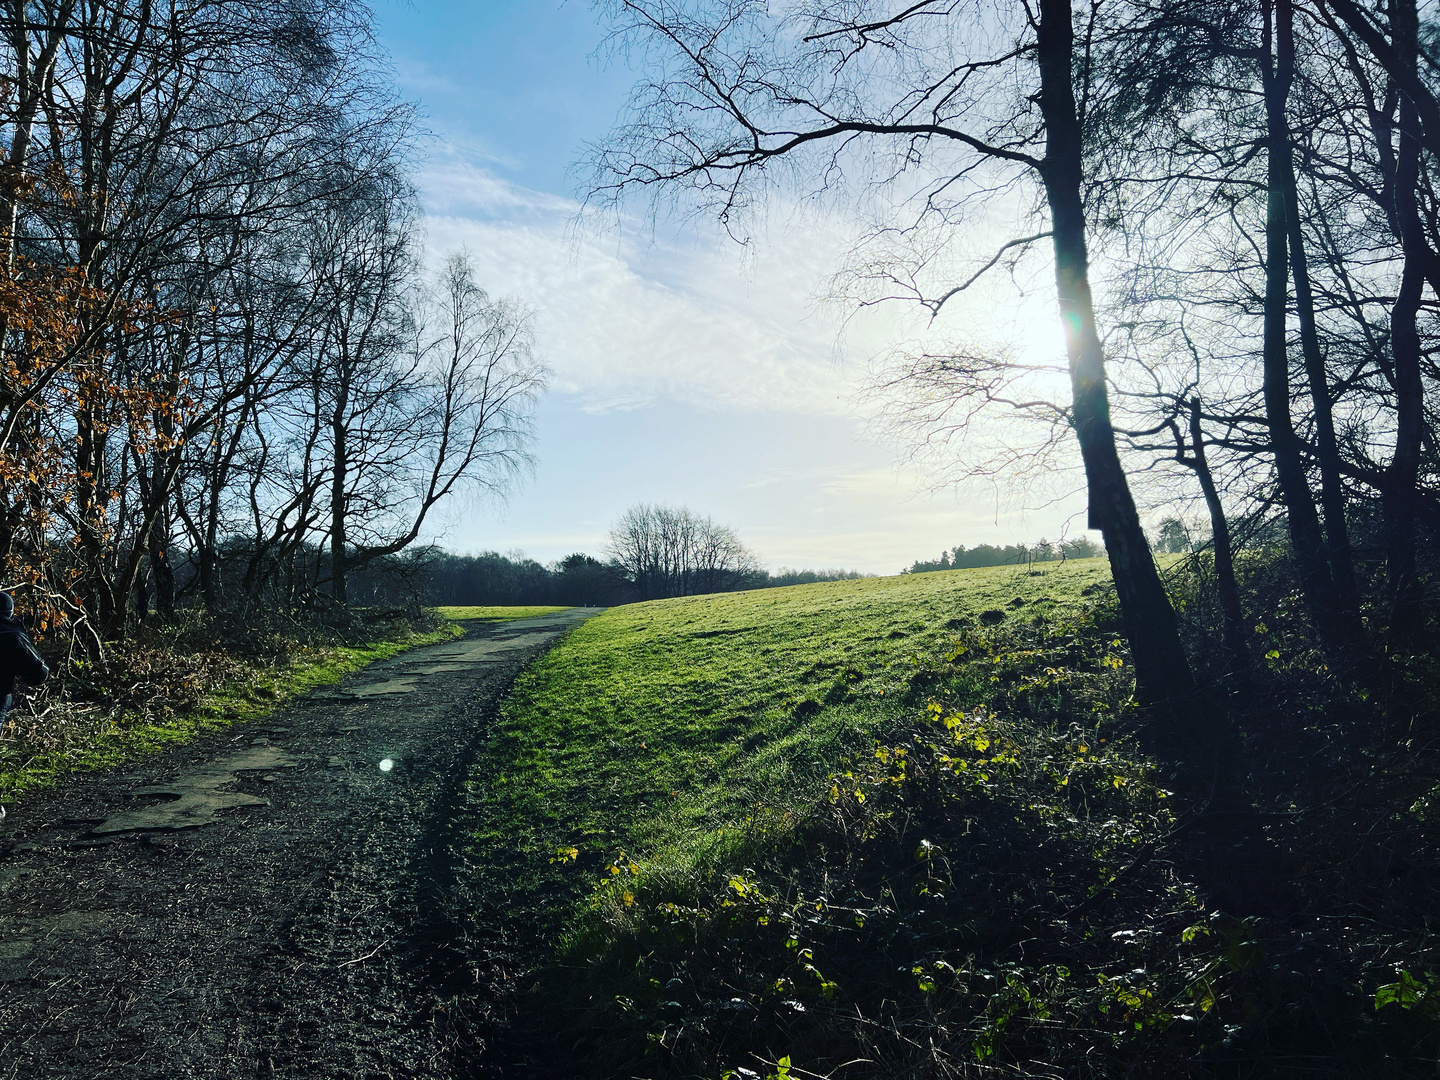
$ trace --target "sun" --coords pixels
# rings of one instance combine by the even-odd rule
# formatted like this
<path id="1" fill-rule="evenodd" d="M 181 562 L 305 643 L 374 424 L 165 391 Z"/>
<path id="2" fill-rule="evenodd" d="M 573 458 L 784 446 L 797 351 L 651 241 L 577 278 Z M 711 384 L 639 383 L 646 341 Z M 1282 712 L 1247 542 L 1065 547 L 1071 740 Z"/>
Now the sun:
<path id="1" fill-rule="evenodd" d="M 1020 299 L 1015 306 L 1009 331 L 1009 337 L 1019 362 L 1034 368 L 1066 367 L 1066 345 L 1062 322 L 1054 298 L 1031 294 Z"/>

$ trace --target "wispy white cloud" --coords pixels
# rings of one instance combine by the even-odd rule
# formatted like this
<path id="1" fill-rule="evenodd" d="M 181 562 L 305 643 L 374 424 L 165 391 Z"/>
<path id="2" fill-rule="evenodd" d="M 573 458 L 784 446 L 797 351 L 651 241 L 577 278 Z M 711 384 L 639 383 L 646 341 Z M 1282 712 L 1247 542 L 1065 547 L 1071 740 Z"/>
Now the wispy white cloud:
<path id="1" fill-rule="evenodd" d="M 501 158 L 491 156 L 483 147 L 449 142 L 435 147 L 431 157 L 420 177 L 422 194 L 428 215 L 435 219 L 474 218 L 489 221 L 511 222 L 518 225 L 542 223 L 553 227 L 557 222 L 562 233 L 566 222 L 578 212 L 578 204 L 563 196 L 533 190 L 501 178 L 491 166 L 506 164 Z M 432 240 L 441 239 L 432 228 Z"/>
<path id="2" fill-rule="evenodd" d="M 494 292 L 519 296 L 535 310 L 541 350 L 555 372 L 555 389 L 581 398 L 589 409 L 631 408 L 666 397 L 693 403 L 754 410 L 844 413 L 850 410 L 859 372 L 840 363 L 836 347 L 840 313 L 814 301 L 845 238 L 820 223 L 773 238 L 762 251 L 747 253 L 723 238 L 669 243 L 638 230 L 622 235 L 588 228 L 577 202 L 510 183 L 483 166 L 453 155 L 431 167 L 423 177 L 430 250 L 435 258 L 461 246 L 472 252 L 481 280 Z"/>
<path id="3" fill-rule="evenodd" d="M 458 550 L 522 548 L 547 561 L 580 549 L 597 554 L 608 524 L 633 501 L 682 501 L 735 527 L 772 567 L 838 565 L 888 573 L 955 543 L 1010 542 L 1058 532 L 1069 505 L 1023 513 L 1015 490 L 931 491 L 945 463 L 911 457 L 925 468 L 898 468 L 887 430 L 865 428 L 857 395 L 871 357 L 904 342 L 920 346 L 948 336 L 978 338 L 1039 364 L 1056 355 L 1057 320 L 1043 260 L 992 277 L 955 299 L 933 326 L 919 312 L 819 303 L 816 296 L 873 293 L 832 275 L 854 248 L 853 270 L 877 269 L 880 292 L 895 260 L 932 241 L 957 260 L 930 259 L 924 287 L 953 285 L 996 251 L 995 234 L 1015 235 L 1027 206 L 1014 203 L 1009 220 L 971 219 L 927 236 L 902 229 L 881 231 L 897 245 L 858 245 L 854 209 L 772 200 L 749 248 L 742 248 L 712 229 L 628 221 L 620 234 L 576 227 L 582 208 L 566 192 L 566 169 L 586 140 L 601 137 L 634 78 L 620 56 L 607 67 L 590 57 L 601 40 L 586 4 L 447 4 L 404 0 L 380 8 L 405 94 L 419 98 L 440 136 L 421 177 L 432 258 L 468 246 L 487 289 L 517 298 L 535 311 L 540 350 L 556 374 L 537 414 L 539 468 L 506 508 L 475 503 L 453 509 L 444 540 Z"/>
<path id="4" fill-rule="evenodd" d="M 1005 491 L 932 492 L 927 469 L 894 464 L 899 455 L 867 436 L 856 406 L 868 358 L 898 340 L 916 342 L 965 329 L 967 319 L 995 334 L 1025 333 L 1044 315 L 1032 306 L 1021 316 L 979 296 L 938 326 L 880 308 L 846 323 L 844 309 L 817 301 L 853 239 L 834 224 L 798 211 L 743 250 L 728 239 L 676 229 L 676 239 L 638 228 L 619 233 L 590 228 L 575 200 L 524 188 L 457 152 L 436 161 L 423 178 L 430 257 L 467 248 L 487 289 L 519 298 L 534 310 L 540 351 L 554 372 L 555 407 L 594 418 L 589 449 L 561 425 L 550 427 L 537 487 L 499 532 L 476 522 L 461 545 L 518 545 L 547 560 L 574 550 L 597 550 L 606 523 L 630 501 L 685 501 L 737 528 L 769 565 L 844 566 L 888 573 L 953 543 L 1010 542 L 1057 534 L 1069 509 L 1026 511 Z M 600 470 L 580 463 L 589 452 L 631 462 Z M 688 430 L 673 417 L 692 416 Z M 574 518 L 560 525 L 561 506 Z"/>

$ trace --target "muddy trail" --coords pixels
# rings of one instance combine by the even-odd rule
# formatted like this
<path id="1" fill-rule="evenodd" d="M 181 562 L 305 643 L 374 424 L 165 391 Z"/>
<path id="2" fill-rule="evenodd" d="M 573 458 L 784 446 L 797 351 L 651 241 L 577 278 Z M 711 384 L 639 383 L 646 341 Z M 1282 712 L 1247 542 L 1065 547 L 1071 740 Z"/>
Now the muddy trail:
<path id="1" fill-rule="evenodd" d="M 595 609 L 575 609 L 500 625 L 471 625 L 465 637 L 371 665 L 334 687 L 291 702 L 264 723 L 245 724 L 120 770 L 80 776 L 12 807 L 0 830 L 0 1078 L 181 1077 L 462 1077 L 474 1074 L 485 1046 L 487 988 L 500 976 L 476 966 L 459 944 L 451 832 L 466 767 L 484 739 L 500 700 L 520 670 Z"/>

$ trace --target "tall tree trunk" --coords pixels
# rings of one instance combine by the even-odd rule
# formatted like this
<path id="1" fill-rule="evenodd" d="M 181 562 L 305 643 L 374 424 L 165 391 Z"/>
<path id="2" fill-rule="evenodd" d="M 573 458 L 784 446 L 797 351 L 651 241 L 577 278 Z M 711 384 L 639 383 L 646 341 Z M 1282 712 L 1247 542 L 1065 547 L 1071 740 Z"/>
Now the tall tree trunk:
<path id="1" fill-rule="evenodd" d="M 212 473 L 208 498 L 203 520 L 203 536 L 199 546 L 199 576 L 203 601 L 208 613 L 212 615 L 218 614 L 223 604 L 217 554 L 219 520 L 221 507 L 222 478 L 217 467 Z"/>
<path id="2" fill-rule="evenodd" d="M 10 87 L 18 100 L 8 126 L 12 135 L 5 162 L 7 179 L 0 187 L 0 243 L 3 247 L 6 268 L 13 272 L 16 266 L 18 217 L 21 200 L 18 191 L 28 170 L 32 137 L 42 102 L 50 88 L 57 52 L 68 28 L 74 0 L 66 0 L 55 9 L 53 25 L 45 27 L 45 37 L 37 54 L 31 55 L 31 34 L 34 29 L 29 22 L 27 0 L 10 0 L 8 18 L 15 75 Z"/>
<path id="3" fill-rule="evenodd" d="M 175 578 L 167 549 L 170 532 L 163 509 L 160 518 L 150 532 L 148 553 L 155 594 L 155 612 L 159 621 L 167 623 L 173 621 L 175 614 Z"/>
<path id="4" fill-rule="evenodd" d="M 149 614 L 150 597 L 147 576 L 143 571 L 135 576 L 133 587 L 133 601 L 136 613 L 135 618 L 138 623 L 143 624 L 147 622 Z"/>
<path id="5" fill-rule="evenodd" d="M 219 601 L 214 537 L 209 532 L 208 498 L 201 504 L 198 519 L 188 511 L 183 496 L 176 498 L 175 513 L 183 527 L 194 554 L 197 569 L 196 575 L 207 614 L 214 615 L 219 613 Z"/>
<path id="6" fill-rule="evenodd" d="M 332 415 L 332 467 L 330 501 L 331 597 L 341 605 L 348 603 L 347 577 L 346 530 L 347 523 L 345 490 L 348 477 L 348 433 L 345 423 L 345 398 L 342 391 Z"/>
<path id="7" fill-rule="evenodd" d="M 135 525 L 135 535 L 127 555 L 118 568 L 113 592 L 122 597 L 134 590 L 137 582 L 144 581 L 146 556 L 151 558 L 151 569 L 158 582 L 160 575 L 169 573 L 169 565 L 163 550 L 163 544 L 168 543 L 170 531 L 167 520 L 163 536 L 157 540 L 156 535 L 169 504 L 169 499 L 181 461 L 179 454 L 172 451 L 157 454 L 144 469 L 137 460 L 137 472 L 140 506 Z M 169 609 L 173 615 L 173 574 L 169 577 L 170 593 Z M 114 625 L 112 632 L 123 629 L 123 606 L 119 613 L 122 621 Z"/>
<path id="8" fill-rule="evenodd" d="M 1359 631 L 1359 598 L 1349 537 L 1340 457 L 1333 419 L 1333 404 L 1325 360 L 1320 347 L 1316 324 L 1313 294 L 1299 210 L 1298 192 L 1292 158 L 1287 152 L 1281 160 L 1285 177 L 1286 214 L 1290 261 L 1294 282 L 1297 315 L 1316 432 L 1316 453 L 1321 476 L 1321 500 L 1339 616 L 1349 623 L 1352 637 Z"/>
<path id="9" fill-rule="evenodd" d="M 1403 94 L 1400 101 L 1394 190 L 1395 218 L 1404 257 L 1400 287 L 1391 312 L 1391 343 L 1396 401 L 1396 444 L 1392 459 L 1386 470 L 1383 492 L 1383 512 L 1387 543 L 1388 588 L 1393 609 L 1392 626 L 1401 631 L 1413 630 L 1420 622 L 1415 536 L 1418 473 L 1424 424 L 1420 342 L 1417 321 L 1429 255 L 1417 202 L 1420 148 L 1418 138 L 1419 120 L 1415 103 Z M 1418 54 L 1417 38 L 1418 24 L 1415 0 L 1391 0 L 1391 22 L 1396 51 L 1402 63 L 1413 70 Z"/>
<path id="10" fill-rule="evenodd" d="M 149 493 L 152 522 L 147 535 L 148 555 L 155 593 L 156 616 L 162 623 L 174 620 L 175 578 L 168 555 L 173 533 L 172 505 L 176 480 L 183 461 L 179 447 L 181 440 L 173 409 L 163 406 L 153 417 L 156 431 L 165 441 L 165 448 L 156 452 L 150 475 L 154 487 Z M 165 391 L 170 403 L 179 402 L 183 385 L 183 361 L 192 339 L 186 330 L 171 349 L 171 365 Z"/>
<path id="11" fill-rule="evenodd" d="M 1191 457 L 1185 463 L 1193 469 L 1201 486 L 1210 517 L 1218 593 L 1221 603 L 1226 649 L 1230 656 L 1229 670 L 1236 675 L 1248 673 L 1250 666 L 1244 626 L 1244 616 L 1234 572 L 1232 542 L 1219 491 L 1208 463 L 1203 435 L 1200 398 L 1196 397 L 1189 401 L 1189 428 Z"/>
<path id="12" fill-rule="evenodd" d="M 1291 419 L 1287 323 L 1289 302 L 1287 178 L 1293 181 L 1286 103 L 1294 75 L 1293 13 L 1290 0 L 1277 0 L 1273 7 L 1266 3 L 1265 53 L 1262 70 L 1267 122 L 1268 188 L 1266 231 L 1266 281 L 1263 328 L 1263 392 L 1270 439 L 1281 494 L 1286 507 L 1290 538 L 1303 593 L 1316 626 L 1335 652 L 1336 628 L 1332 578 L 1327 564 L 1319 520 L 1308 482 L 1300 444 Z"/>
<path id="13" fill-rule="evenodd" d="M 1400 41 L 1401 34 L 1394 25 L 1397 15 L 1403 20 L 1407 16 L 1398 4 L 1391 9 L 1392 33 L 1393 41 L 1387 40 L 1373 15 L 1351 0 L 1327 0 L 1327 5 L 1365 45 L 1372 59 L 1379 63 L 1415 109 L 1415 125 L 1411 134 L 1433 153 L 1440 157 L 1440 101 L 1417 71 L 1413 37 L 1409 46 Z M 1416 5 L 1407 0 L 1399 0 L 1412 13 Z"/>
<path id="14" fill-rule="evenodd" d="M 1043 177 L 1052 223 L 1057 295 L 1065 333 L 1072 389 L 1072 417 L 1087 475 L 1090 526 L 1102 531 L 1136 668 L 1137 690 L 1143 703 L 1158 710 L 1157 742 L 1168 751 L 1184 753 L 1203 742 L 1207 733 L 1197 730 L 1199 715 L 1195 682 L 1179 636 L 1176 620 L 1148 546 L 1117 450 L 1109 409 L 1103 349 L 1096 327 L 1088 273 L 1088 257 L 1082 196 L 1082 136 L 1072 84 L 1073 27 L 1070 0 L 1042 0 L 1037 54 L 1041 81 L 1040 106 L 1047 130 Z"/>
<path id="15" fill-rule="evenodd" d="M 90 404 L 83 402 L 74 412 L 75 436 L 74 452 L 76 541 L 84 573 L 76 589 L 97 632 L 106 641 L 123 626 L 127 596 L 124 587 L 117 593 L 111 574 L 108 470 L 107 465 L 107 426 L 100 422 Z"/>

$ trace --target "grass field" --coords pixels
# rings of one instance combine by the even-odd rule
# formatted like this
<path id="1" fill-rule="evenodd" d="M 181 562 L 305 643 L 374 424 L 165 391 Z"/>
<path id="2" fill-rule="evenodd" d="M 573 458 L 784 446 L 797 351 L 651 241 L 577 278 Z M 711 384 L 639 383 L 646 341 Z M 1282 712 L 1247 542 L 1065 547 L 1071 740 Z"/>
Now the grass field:
<path id="1" fill-rule="evenodd" d="M 935 726 L 958 747 L 945 757 L 947 773 L 995 792 L 1001 776 L 1019 768 L 1008 727 L 998 721 L 1022 697 L 1035 717 L 1026 774 L 1053 798 L 1090 797 L 1116 821 L 1154 813 L 1157 796 L 1143 762 L 1119 759 L 1097 737 L 1062 738 L 1077 715 L 1089 733 L 1126 709 L 1131 690 L 1124 648 L 1098 610 L 1110 606 L 1109 565 L 1098 559 L 1059 564 L 953 571 L 677 599 L 616 607 L 582 625 L 521 677 L 470 777 L 468 880 L 476 934 L 530 936 L 531 963 L 560 973 L 524 1009 L 566 1030 L 563 1041 L 606 1043 L 594 1074 L 679 1076 L 714 1067 L 728 1037 L 693 1041 L 737 1008 L 779 1008 L 783 997 L 812 1020 L 840 984 L 820 975 L 812 986 L 793 967 L 819 972 L 804 937 L 779 930 L 804 883 L 839 880 L 862 855 L 811 828 L 831 813 L 857 813 L 854 839 L 885 832 L 889 818 L 920 813 L 919 806 L 880 810 L 910 775 L 885 744 Z M 1087 883 L 1125 853 L 1087 833 L 1078 843 L 1096 853 L 1079 871 Z M 707 975 L 702 944 L 713 936 L 748 943 Z M 847 926 L 881 925 L 879 914 L 860 915 L 859 885 L 843 910 Z M 1070 813 L 1026 794 L 1029 819 Z M 646 1056 L 684 1031 L 692 1041 L 685 1053 Z M 751 920 L 743 936 L 714 922 L 743 909 Z M 770 927 L 781 936 L 749 954 L 756 927 Z M 887 910 L 878 884 L 869 901 L 875 912 Z M 691 1008 L 689 1028 L 665 1010 Z M 679 1002 L 679 983 L 691 985 L 692 1007 Z M 754 982 L 769 967 L 772 990 Z M 793 851 L 809 852 L 798 870 Z"/>
<path id="2" fill-rule="evenodd" d="M 567 609 L 563 606 L 442 606 L 436 609 L 442 617 L 456 621 L 479 620 L 489 622 L 505 622 L 550 614 Z"/>
<path id="3" fill-rule="evenodd" d="M 948 1080 L 991 1075 L 1082 1078 L 1434 1075 L 1440 988 L 1433 934 L 1436 772 L 1429 756 L 1440 721 L 1427 659 L 1384 702 L 1331 676 L 1288 606 L 1295 587 L 1282 561 L 1257 558 L 1244 567 L 1259 670 L 1243 693 L 1206 690 L 1207 738 L 1234 766 L 1221 797 L 1189 787 L 1208 766 L 1154 761 L 1140 745 L 1150 719 L 1140 712 L 1107 564 L 1100 560 L 847 581 L 620 606 L 584 623 L 519 679 L 469 777 L 460 885 L 474 970 L 497 969 L 535 1074 L 657 1080 Z M 1194 614 L 1214 606 L 1204 559 L 1164 564 L 1193 660 L 1213 674 L 1219 633 Z"/>
<path id="4" fill-rule="evenodd" d="M 537 856 L 573 846 L 595 857 L 620 845 L 633 853 L 671 847 L 698 855 L 716 840 L 716 830 L 743 817 L 756 800 L 776 805 L 803 794 L 848 752 L 865 745 L 892 720 L 914 709 L 909 691 L 914 659 L 954 636 L 955 628 L 992 610 L 1013 619 L 1083 604 L 1084 590 L 1110 580 L 1105 560 L 1044 565 L 1032 572 L 1010 567 L 855 580 L 660 601 L 614 608 L 584 624 L 519 680 L 484 764 L 500 833 L 533 835 Z"/>

